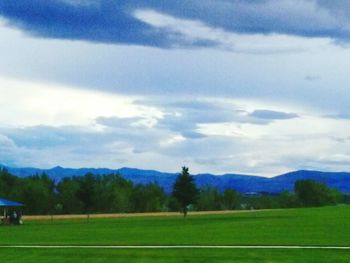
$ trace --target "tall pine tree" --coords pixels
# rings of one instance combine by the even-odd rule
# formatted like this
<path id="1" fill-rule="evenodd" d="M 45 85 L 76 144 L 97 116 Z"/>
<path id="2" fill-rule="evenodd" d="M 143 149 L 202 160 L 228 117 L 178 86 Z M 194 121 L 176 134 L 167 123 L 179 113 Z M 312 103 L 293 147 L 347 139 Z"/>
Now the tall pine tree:
<path id="1" fill-rule="evenodd" d="M 195 203 L 198 194 L 198 190 L 195 184 L 194 179 L 189 173 L 189 169 L 188 168 L 184 166 L 181 173 L 177 178 L 173 186 L 173 190 L 172 194 L 174 198 L 178 201 L 181 206 L 182 211 L 184 215 L 184 217 L 186 217 L 188 210 L 188 206 L 191 204 Z"/>

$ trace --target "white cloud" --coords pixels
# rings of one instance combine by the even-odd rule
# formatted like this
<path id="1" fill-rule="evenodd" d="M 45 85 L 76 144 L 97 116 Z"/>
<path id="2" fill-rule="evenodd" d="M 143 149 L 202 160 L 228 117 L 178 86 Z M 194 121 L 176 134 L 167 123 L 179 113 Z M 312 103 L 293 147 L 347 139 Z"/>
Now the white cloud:
<path id="1" fill-rule="evenodd" d="M 234 172 L 265 175 L 269 176 L 300 168 L 337 170 L 349 168 L 350 142 L 347 138 L 350 125 L 346 119 L 328 118 L 316 112 L 302 110 L 291 105 L 284 107 L 278 104 L 240 100 L 201 98 L 184 100 L 173 98 L 169 101 L 151 98 L 132 98 L 52 85 L 48 86 L 36 83 L 28 83 L 24 85 L 16 81 L 1 82 L 12 88 L 7 97 L 8 101 L 0 98 L 0 104 L 8 109 L 0 114 L 2 126 L 0 133 L 1 160 L 7 164 L 22 166 L 37 166 L 46 168 L 57 165 L 76 167 L 88 166 L 117 168 L 127 166 L 168 171 L 177 171 L 181 165 L 189 165 L 193 173 L 208 172 L 221 173 Z M 274 112 L 295 112 L 300 117 L 288 119 L 259 122 L 248 114 L 262 108 Z M 68 112 L 67 118 L 56 118 Z"/>
<path id="2" fill-rule="evenodd" d="M 92 125 L 97 117 L 106 116 L 104 117 L 115 116 L 121 118 L 140 117 L 151 120 L 153 118 L 161 116 L 161 112 L 152 107 L 138 106 L 132 103 L 136 100 L 141 97 L 134 97 L 117 95 L 89 90 L 83 90 L 56 84 L 22 81 L 0 78 L 0 93 L 5 95 L 0 97 L 0 105 L 4 110 L 0 111 L 0 122 L 2 127 L 15 126 L 23 126 L 46 125 L 54 126 L 71 125 Z"/>
<path id="3" fill-rule="evenodd" d="M 107 125 L 104 129 L 97 131 L 88 126 L 67 126 L 55 127 L 45 126 L 29 127 L 20 129 L 14 128 L 0 129 L 0 146 L 7 151 L 2 151 L 1 159 L 20 166 L 37 166 L 46 168 L 57 165 L 76 167 L 87 166 L 118 168 L 117 167 L 127 166 L 168 171 L 177 171 L 181 165 L 189 165 L 193 173 L 207 172 L 220 173 L 234 172 L 265 175 L 269 176 L 295 169 L 304 168 L 337 170 L 350 167 L 348 160 L 350 155 L 350 141 L 333 138 L 346 138 L 350 125 L 346 120 L 325 118 L 316 114 L 306 115 L 302 113 L 300 118 L 280 120 L 263 125 L 251 123 L 241 123 L 239 119 L 235 121 L 203 124 L 190 121 L 190 126 L 205 137 L 193 139 L 182 136 L 183 131 L 189 130 L 185 122 L 182 127 L 174 129 L 170 126 L 134 126 L 134 121 L 138 122 L 139 118 L 98 118 L 102 125 Z M 210 108 L 207 98 L 203 111 L 208 111 L 206 105 Z M 164 106 L 158 110 L 175 110 Z M 199 103 L 193 107 L 200 112 Z M 186 106 L 182 101 L 176 104 Z M 218 110 L 213 106 L 212 111 Z M 165 114 L 163 118 L 169 117 Z"/>

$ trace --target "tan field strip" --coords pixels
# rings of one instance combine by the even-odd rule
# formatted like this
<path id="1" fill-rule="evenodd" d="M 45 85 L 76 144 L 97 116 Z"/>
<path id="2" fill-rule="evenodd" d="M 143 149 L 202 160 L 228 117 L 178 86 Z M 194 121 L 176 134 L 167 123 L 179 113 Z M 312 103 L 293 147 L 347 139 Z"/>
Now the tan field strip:
<path id="1" fill-rule="evenodd" d="M 92 214 L 88 215 L 84 214 L 66 215 L 24 215 L 22 220 L 29 220 L 27 221 L 38 220 L 53 220 L 76 219 L 99 218 L 113 218 L 136 217 L 160 217 L 173 216 L 177 216 L 181 217 L 183 215 L 178 212 L 153 212 L 151 213 L 121 213 L 99 214 Z M 204 215 L 213 215 L 228 214 L 245 213 L 249 213 L 263 211 L 269 211 L 267 210 L 228 210 L 224 211 L 211 211 L 189 212 L 187 216 Z M 278 209 L 273 209 L 276 210 Z"/>

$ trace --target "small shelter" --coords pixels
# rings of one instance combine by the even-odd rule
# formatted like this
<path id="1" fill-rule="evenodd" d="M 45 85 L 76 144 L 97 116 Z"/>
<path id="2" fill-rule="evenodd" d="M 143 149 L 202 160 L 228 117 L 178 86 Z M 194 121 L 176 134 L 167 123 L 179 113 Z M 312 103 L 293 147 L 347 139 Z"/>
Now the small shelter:
<path id="1" fill-rule="evenodd" d="M 4 209 L 3 210 L 3 218 L 1 219 L 1 223 L 5 224 L 14 223 L 18 223 L 20 222 L 20 218 L 21 216 L 19 211 L 16 212 L 19 208 L 23 206 L 23 204 L 18 202 L 8 200 L 0 198 L 0 208 Z M 9 210 L 11 209 L 13 210 L 13 214 L 11 215 L 9 215 Z M 15 215 L 15 218 L 12 218 L 13 215 Z M 11 220 L 14 220 L 12 223 Z"/>

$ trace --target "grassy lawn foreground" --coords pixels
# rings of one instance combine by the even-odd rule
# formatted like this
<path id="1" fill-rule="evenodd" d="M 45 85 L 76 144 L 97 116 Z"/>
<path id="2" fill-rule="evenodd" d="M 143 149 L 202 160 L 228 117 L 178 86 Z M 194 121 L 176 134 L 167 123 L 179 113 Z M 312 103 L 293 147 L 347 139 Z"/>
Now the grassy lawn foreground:
<path id="1" fill-rule="evenodd" d="M 63 262 L 68 263 L 84 262 L 85 263 L 124 262 L 128 263 L 137 262 L 204 262 L 258 262 L 275 263 L 282 262 L 304 262 L 302 263 L 313 262 L 323 263 L 334 262 L 341 263 L 349 262 L 350 258 L 349 251 L 311 250 L 283 250 L 277 249 L 271 250 L 267 249 L 259 250 L 253 250 L 241 249 L 237 250 L 225 249 L 177 249 L 173 250 L 167 249 L 154 249 L 150 250 L 138 249 L 94 249 L 51 249 L 47 250 L 33 249 L 23 249 L 19 250 L 15 249 L 0 249 L 1 261 L 8 263 L 36 263 L 40 262 L 53 263 L 59 263 Z"/>
<path id="2" fill-rule="evenodd" d="M 104 219 L 80 220 L 30 221 L 19 227 L 0 227 L 0 245 L 28 244 L 59 245 L 315 245 L 350 246 L 350 206 L 303 209 L 292 209 L 221 215 L 191 216 L 184 220 L 180 217 L 149 217 Z M 106 262 L 116 258 L 120 262 L 350 262 L 350 251 L 261 249 L 252 250 L 240 249 L 178 249 L 172 250 L 118 249 L 52 249 L 48 250 L 28 249 L 9 249 L 2 248 L 0 252 L 4 262 L 76 262 L 82 258 L 85 262 Z"/>

